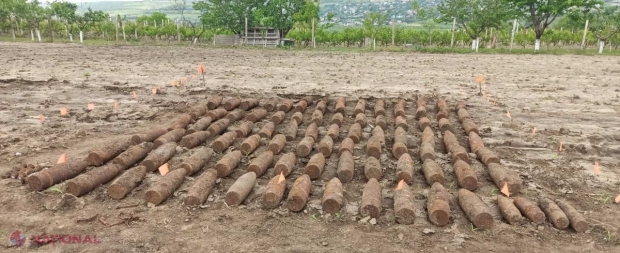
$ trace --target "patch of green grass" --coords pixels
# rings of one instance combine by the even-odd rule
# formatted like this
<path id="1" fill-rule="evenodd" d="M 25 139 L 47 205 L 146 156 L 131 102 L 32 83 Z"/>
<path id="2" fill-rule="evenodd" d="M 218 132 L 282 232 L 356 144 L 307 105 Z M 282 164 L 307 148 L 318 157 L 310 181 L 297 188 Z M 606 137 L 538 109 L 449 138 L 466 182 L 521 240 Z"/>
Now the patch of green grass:
<path id="1" fill-rule="evenodd" d="M 478 230 L 478 228 L 476 228 L 473 224 L 472 222 L 471 224 L 471 231 L 474 232 Z"/>
<path id="2" fill-rule="evenodd" d="M 317 220 L 317 218 L 316 214 L 312 214 L 311 217 L 315 220 Z"/>
<path id="3" fill-rule="evenodd" d="M 63 192 L 61 188 L 57 187 L 51 187 L 46 190 L 47 192 L 58 193 L 62 194 Z"/>

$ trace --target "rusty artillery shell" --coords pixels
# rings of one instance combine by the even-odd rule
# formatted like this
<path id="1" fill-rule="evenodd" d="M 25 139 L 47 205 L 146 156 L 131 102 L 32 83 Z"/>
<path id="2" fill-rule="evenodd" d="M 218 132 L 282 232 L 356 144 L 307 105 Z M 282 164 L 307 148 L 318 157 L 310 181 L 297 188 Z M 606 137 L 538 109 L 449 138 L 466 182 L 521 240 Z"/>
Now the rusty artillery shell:
<path id="1" fill-rule="evenodd" d="M 460 160 L 456 160 L 453 165 L 458 184 L 459 186 L 468 190 L 473 191 L 477 188 L 477 177 L 475 173 L 471 167 L 467 162 Z"/>
<path id="2" fill-rule="evenodd" d="M 360 207 L 360 214 L 364 217 L 369 216 L 373 218 L 379 218 L 381 212 L 382 206 L 382 194 L 381 187 L 379 183 L 376 178 L 371 178 L 364 187 L 363 192 L 362 199 Z"/>
<path id="3" fill-rule="evenodd" d="M 283 121 L 285 116 L 285 112 L 283 111 L 278 111 L 272 115 L 271 119 L 274 124 L 278 125 Z"/>
<path id="4" fill-rule="evenodd" d="M 354 160 L 351 152 L 347 151 L 345 151 L 340 154 L 337 172 L 337 176 L 340 180 L 341 181 L 346 183 L 351 181 L 354 175 Z"/>
<path id="5" fill-rule="evenodd" d="M 466 103 L 464 101 L 461 101 L 457 102 L 457 103 L 455 107 L 456 112 L 457 111 L 461 109 L 466 109 Z"/>
<path id="6" fill-rule="evenodd" d="M 287 100 L 284 100 L 279 104 L 278 109 L 279 111 L 288 112 L 292 109 L 293 105 L 293 101 L 289 99 L 285 99 Z"/>
<path id="7" fill-rule="evenodd" d="M 184 135 L 185 135 L 186 131 L 185 129 L 175 129 L 171 131 L 170 131 L 156 139 L 154 142 L 154 148 L 157 148 L 162 145 L 166 143 L 173 142 L 177 142 L 181 140 Z"/>
<path id="8" fill-rule="evenodd" d="M 90 170 L 66 182 L 65 192 L 66 192 L 78 197 L 83 195 L 91 191 L 100 185 L 104 184 L 112 180 L 123 171 L 123 167 L 118 164 L 109 163 L 103 166 L 97 167 Z"/>
<path id="9" fill-rule="evenodd" d="M 424 161 L 423 166 L 423 173 L 428 184 L 431 185 L 436 182 L 438 182 L 443 185 L 445 183 L 445 179 L 443 171 L 441 167 L 438 163 L 433 160 L 428 159 Z"/>
<path id="10" fill-rule="evenodd" d="M 193 151 L 195 152 L 179 166 L 186 171 L 186 176 L 190 176 L 194 174 L 200 170 L 204 165 L 206 165 L 211 158 L 214 152 L 214 149 L 204 148 L 200 148 Z"/>
<path id="11" fill-rule="evenodd" d="M 360 124 L 359 123 L 355 123 L 349 128 L 348 137 L 348 138 L 352 139 L 354 143 L 359 143 L 361 139 L 362 128 Z"/>
<path id="12" fill-rule="evenodd" d="M 496 163 L 492 163 L 487 166 L 489 173 L 489 175 L 497 187 L 500 189 L 503 187 L 504 183 L 506 183 L 511 194 L 516 194 L 521 192 L 522 181 L 520 177 L 516 172 L 508 170 L 503 166 Z"/>
<path id="13" fill-rule="evenodd" d="M 343 152 L 346 151 L 350 152 L 352 155 L 354 148 L 354 143 L 352 139 L 350 138 L 345 138 L 341 143 L 339 149 L 339 155 L 342 155 Z"/>
<path id="14" fill-rule="evenodd" d="M 307 128 L 305 133 L 305 137 L 310 137 L 314 139 L 314 141 L 318 141 L 318 128 L 316 124 L 315 123 L 311 123 Z"/>
<path id="15" fill-rule="evenodd" d="M 382 116 L 386 115 L 385 114 L 385 104 L 383 100 L 377 100 L 375 103 L 374 112 L 374 116 L 376 117 L 381 115 Z"/>
<path id="16" fill-rule="evenodd" d="M 268 101 L 264 102 L 263 107 L 264 108 L 269 112 L 270 112 L 274 111 L 277 107 L 277 102 L 274 100 L 266 100 Z"/>
<path id="17" fill-rule="evenodd" d="M 476 154 L 478 158 L 484 165 L 488 167 L 490 163 L 495 163 L 500 164 L 500 160 L 498 156 L 490 149 L 486 147 L 481 147 L 476 153 Z"/>
<path id="18" fill-rule="evenodd" d="M 343 188 L 342 184 L 339 179 L 335 177 L 335 178 L 331 179 L 327 185 L 324 192 L 322 200 L 322 210 L 330 214 L 334 214 L 339 212 L 341 208 L 343 201 Z"/>
<path id="19" fill-rule="evenodd" d="M 438 98 L 436 104 L 437 108 L 448 108 L 446 101 L 442 98 Z"/>
<path id="20" fill-rule="evenodd" d="M 380 126 L 383 129 L 387 129 L 387 124 L 385 120 L 385 116 L 383 115 L 377 115 L 375 119 L 375 124 L 376 126 Z"/>
<path id="21" fill-rule="evenodd" d="M 456 137 L 452 132 L 444 132 L 443 135 L 443 142 L 447 150 L 447 151 L 452 152 L 456 151 L 460 145 L 457 138 Z"/>
<path id="22" fill-rule="evenodd" d="M 177 145 L 175 142 L 170 142 L 162 145 L 151 152 L 149 154 L 143 161 L 141 164 L 145 166 L 148 172 L 152 172 L 159 168 L 159 167 L 165 163 L 175 154 Z"/>
<path id="23" fill-rule="evenodd" d="M 394 106 L 394 107 L 393 111 L 394 117 L 401 116 L 405 116 L 406 101 L 404 99 L 400 99 Z"/>
<path id="24" fill-rule="evenodd" d="M 206 116 L 211 118 L 213 120 L 218 120 L 224 118 L 226 115 L 227 117 L 228 112 L 225 108 L 221 107 L 214 110 L 208 111 L 206 115 Z"/>
<path id="25" fill-rule="evenodd" d="M 214 110 L 222 103 L 223 99 L 223 97 L 218 95 L 214 96 L 213 95 L 209 101 L 208 100 L 207 106 L 209 110 Z"/>
<path id="26" fill-rule="evenodd" d="M 521 213 L 522 214 L 531 221 L 537 224 L 541 224 L 545 222 L 546 218 L 546 216 L 544 212 L 533 202 L 528 199 L 520 197 L 514 197 L 514 205 L 518 208 Z"/>
<path id="27" fill-rule="evenodd" d="M 292 120 L 293 120 L 298 124 L 296 125 L 301 125 L 303 122 L 303 114 L 300 112 L 295 112 L 292 116 Z"/>
<path id="28" fill-rule="evenodd" d="M 289 175 L 292 171 L 295 165 L 296 161 L 296 155 L 294 152 L 290 152 L 281 156 L 277 162 L 274 168 L 274 175 L 276 175 L 283 174 L 285 177 Z"/>
<path id="29" fill-rule="evenodd" d="M 295 111 L 303 113 L 307 109 L 308 105 L 308 102 L 305 100 L 300 100 L 299 102 L 295 104 Z"/>
<path id="30" fill-rule="evenodd" d="M 367 155 L 379 159 L 381 155 L 382 151 L 381 150 L 381 141 L 379 136 L 374 136 L 373 134 L 368 140 L 366 147 Z"/>
<path id="31" fill-rule="evenodd" d="M 141 144 L 133 146 L 122 153 L 112 160 L 112 163 L 120 165 L 122 169 L 126 169 L 132 166 L 139 161 L 146 157 L 149 152 L 153 149 L 153 143 L 147 142 Z"/>
<path id="32" fill-rule="evenodd" d="M 253 127 L 253 122 L 249 121 L 246 121 L 241 124 L 235 129 L 236 134 L 236 138 L 244 138 L 248 136 L 252 131 Z"/>
<path id="33" fill-rule="evenodd" d="M 236 206 L 241 204 L 253 189 L 256 181 L 256 174 L 253 172 L 248 172 L 238 178 L 228 190 L 225 197 L 225 203 L 229 206 Z"/>
<path id="34" fill-rule="evenodd" d="M 315 111 L 320 111 L 321 113 L 321 115 L 325 113 L 327 105 L 327 102 L 324 100 L 320 100 L 317 104 L 315 108 Z"/>
<path id="35" fill-rule="evenodd" d="M 260 145 L 260 141 L 261 137 L 259 135 L 255 134 L 245 139 L 240 146 L 239 150 L 245 154 L 247 155 L 251 153 L 256 150 L 256 148 Z"/>
<path id="36" fill-rule="evenodd" d="M 315 179 L 319 177 L 322 173 L 325 165 L 325 158 L 323 154 L 322 153 L 318 153 L 314 155 L 313 155 L 308 162 L 305 168 L 305 174 L 307 174 L 311 179 Z"/>
<path id="37" fill-rule="evenodd" d="M 131 140 L 123 138 L 123 139 L 110 143 L 98 149 L 91 151 L 88 156 L 86 160 L 90 166 L 98 166 L 103 164 L 109 161 L 126 150 L 131 144 Z"/>
<path id="38" fill-rule="evenodd" d="M 417 120 L 418 119 L 425 118 L 427 114 L 426 113 L 426 107 L 424 106 L 420 107 L 417 107 L 415 116 Z"/>
<path id="39" fill-rule="evenodd" d="M 282 199 L 284 191 L 286 188 L 286 181 L 280 174 L 276 174 L 271 179 L 266 187 L 266 189 L 261 198 L 261 206 L 266 209 L 272 209 L 278 207 L 280 202 Z"/>
<path id="40" fill-rule="evenodd" d="M 360 124 L 360 125 L 362 128 L 366 126 L 366 118 L 365 114 L 361 113 L 359 115 L 358 113 L 356 117 L 355 118 L 355 123 Z"/>
<path id="41" fill-rule="evenodd" d="M 335 112 L 338 113 L 344 114 L 345 112 L 345 104 L 346 100 L 345 97 L 338 97 L 336 100 L 335 106 L 334 109 Z"/>
<path id="42" fill-rule="evenodd" d="M 480 136 L 474 132 L 470 132 L 469 135 L 469 144 L 470 148 L 473 153 L 477 153 L 477 152 L 480 148 L 484 147 L 484 143 Z"/>
<path id="43" fill-rule="evenodd" d="M 473 120 L 471 119 L 465 119 L 462 121 L 462 125 L 466 133 L 468 134 L 472 132 L 475 132 L 476 134 L 480 134 L 480 133 L 477 126 Z"/>
<path id="44" fill-rule="evenodd" d="M 174 193 L 182 183 L 185 177 L 185 170 L 178 170 L 173 170 L 163 176 L 157 181 L 155 185 L 151 186 L 147 191 L 145 197 L 146 202 L 151 203 L 157 205 L 161 203 Z"/>
<path id="45" fill-rule="evenodd" d="M 331 124 L 336 124 L 340 127 L 341 127 L 344 121 L 344 117 L 342 113 L 336 113 L 332 116 L 331 120 Z"/>
<path id="46" fill-rule="evenodd" d="M 230 120 L 228 119 L 220 119 L 208 127 L 207 131 L 209 132 L 210 136 L 215 136 L 220 134 L 226 130 L 230 123 Z"/>
<path id="47" fill-rule="evenodd" d="M 429 219 L 432 223 L 438 226 L 445 226 L 449 221 L 450 214 L 449 197 L 448 193 L 440 182 L 436 182 L 432 184 L 427 201 L 427 207 Z"/>
<path id="48" fill-rule="evenodd" d="M 327 136 L 324 136 L 321 140 L 318 145 L 318 152 L 322 153 L 325 157 L 330 157 L 333 151 L 333 145 L 334 143 L 331 137 Z"/>
<path id="49" fill-rule="evenodd" d="M 204 117 L 195 122 L 187 131 L 187 134 L 191 134 L 199 131 L 203 131 L 212 124 L 212 119 L 209 117 Z"/>
<path id="50" fill-rule="evenodd" d="M 113 199 L 119 200 L 123 198 L 133 190 L 144 178 L 146 176 L 147 170 L 145 166 L 140 165 L 130 169 L 125 172 L 115 180 L 113 182 L 108 188 L 108 195 Z"/>
<path id="51" fill-rule="evenodd" d="M 570 226 L 576 231 L 581 233 L 586 231 L 589 230 L 589 225 L 586 220 L 581 213 L 576 210 L 576 209 L 566 202 L 562 200 L 558 199 L 555 200 L 556 203 L 564 213 L 568 219 L 570 223 Z"/>
<path id="52" fill-rule="evenodd" d="M 318 126 L 322 125 L 323 123 L 323 113 L 321 111 L 317 110 L 315 110 L 312 115 L 311 121 Z"/>
<path id="53" fill-rule="evenodd" d="M 404 154 L 398 159 L 397 166 L 397 181 L 403 180 L 408 183 L 411 182 L 413 175 L 414 166 L 414 162 L 410 155 L 408 154 Z"/>
<path id="54" fill-rule="evenodd" d="M 257 178 L 263 175 L 267 170 L 272 163 L 273 161 L 274 156 L 272 152 L 268 150 L 264 152 L 263 152 L 251 161 L 250 165 L 248 167 L 248 172 L 251 171 L 255 173 L 256 173 Z"/>
<path id="55" fill-rule="evenodd" d="M 232 170 L 236 168 L 240 161 L 242 154 L 241 152 L 237 150 L 238 151 L 233 151 L 228 153 L 221 158 L 217 163 L 215 167 L 216 168 L 218 177 L 225 177 L 231 174 Z"/>
<path id="56" fill-rule="evenodd" d="M 188 113 L 192 116 L 192 120 L 196 120 L 196 119 L 205 115 L 208 109 L 206 106 L 202 105 L 197 105 L 189 109 Z"/>
<path id="57" fill-rule="evenodd" d="M 466 109 L 459 109 L 457 112 L 458 118 L 460 122 L 464 122 L 462 121 L 466 119 L 471 119 L 471 116 Z"/>
<path id="58" fill-rule="evenodd" d="M 382 167 L 379 160 L 375 157 L 369 156 L 366 160 L 364 171 L 365 177 L 370 180 L 372 178 L 379 180 L 382 178 L 383 172 Z"/>
<path id="59" fill-rule="evenodd" d="M 517 225 L 521 223 L 523 219 L 520 212 L 514 204 L 512 200 L 508 198 L 501 195 L 497 195 L 497 200 L 498 206 L 502 215 L 508 222 L 509 223 L 513 225 Z"/>
<path id="60" fill-rule="evenodd" d="M 266 117 L 268 113 L 265 109 L 261 108 L 257 108 L 259 109 L 254 109 L 246 118 L 247 120 L 253 122 L 257 122 L 261 120 Z"/>
<path id="61" fill-rule="evenodd" d="M 436 156 L 432 145 L 428 143 L 422 143 L 419 149 L 420 160 L 423 162 L 427 160 L 435 160 L 436 158 Z"/>
<path id="62" fill-rule="evenodd" d="M 488 208 L 484 203 L 477 195 L 466 189 L 461 188 L 458 192 L 458 201 L 460 206 L 466 214 L 469 219 L 477 228 L 484 229 L 488 229 L 494 226 L 494 222 L 493 218 L 488 209 Z"/>
<path id="63" fill-rule="evenodd" d="M 269 122 L 265 124 L 262 127 L 259 132 L 259 136 L 262 138 L 267 138 L 267 139 L 271 138 L 272 135 L 275 130 L 275 123 L 273 122 Z"/>
<path id="64" fill-rule="evenodd" d="M 329 128 L 328 129 L 326 134 L 332 138 L 332 140 L 336 140 L 339 138 L 340 132 L 340 127 L 336 124 L 331 124 Z"/>
<path id="65" fill-rule="evenodd" d="M 194 181 L 192 185 L 189 189 L 186 196 L 184 201 L 186 206 L 200 206 L 205 202 L 212 191 L 215 185 L 217 177 L 217 171 L 214 169 L 209 169 L 202 174 Z"/>
<path id="66" fill-rule="evenodd" d="M 392 151 L 393 156 L 397 159 L 398 159 L 404 154 L 408 153 L 408 149 L 406 145 L 404 143 L 400 142 L 397 142 L 393 144 Z"/>
<path id="67" fill-rule="evenodd" d="M 406 146 L 408 146 L 408 142 L 409 143 L 406 131 L 401 127 L 397 127 L 394 133 L 394 143 L 401 143 L 405 145 Z"/>
<path id="68" fill-rule="evenodd" d="M 192 120 L 192 116 L 189 114 L 183 114 L 178 117 L 175 120 L 168 129 L 168 131 L 170 131 L 176 129 L 185 129 L 187 126 Z"/>
<path id="69" fill-rule="evenodd" d="M 359 99 L 354 109 L 354 114 L 352 115 L 356 116 L 361 113 L 362 115 L 365 112 L 366 102 L 364 99 Z"/>
<path id="70" fill-rule="evenodd" d="M 470 162 L 468 153 L 467 152 L 465 148 L 459 145 L 458 145 L 450 152 L 452 156 L 452 161 L 454 162 L 458 160 L 461 160 L 467 162 L 465 163 L 469 163 Z"/>
<path id="71" fill-rule="evenodd" d="M 449 111 L 448 109 L 444 107 L 445 108 L 438 108 L 438 110 L 436 116 L 436 120 L 438 121 L 442 119 L 443 118 L 448 118 L 449 116 Z"/>
<path id="72" fill-rule="evenodd" d="M 381 144 L 384 144 L 385 142 L 385 135 L 383 130 L 380 126 L 376 126 L 372 131 L 372 136 L 376 136 L 379 140 Z"/>
<path id="73" fill-rule="evenodd" d="M 399 128 L 397 127 L 403 128 L 406 132 L 408 129 L 408 125 L 405 117 L 403 116 L 397 116 L 394 121 L 395 128 Z"/>
<path id="74" fill-rule="evenodd" d="M 394 192 L 394 209 L 395 213 L 396 221 L 401 224 L 413 224 L 415 217 L 415 206 L 413 200 L 413 195 L 412 191 L 410 187 L 407 183 L 403 183 L 401 189 L 396 189 Z"/>
<path id="75" fill-rule="evenodd" d="M 250 99 L 244 99 L 241 103 L 239 107 L 241 109 L 246 111 L 258 106 L 259 104 L 259 100 L 252 98 L 248 98 Z"/>
<path id="76" fill-rule="evenodd" d="M 558 207 L 556 203 L 544 197 L 539 197 L 539 204 L 541 208 L 552 223 L 557 229 L 566 229 L 569 225 L 569 221 L 565 213 Z"/>
<path id="77" fill-rule="evenodd" d="M 245 110 L 239 109 L 234 109 L 234 110 L 228 113 L 225 117 L 227 119 L 231 122 L 234 122 L 243 119 L 243 116 L 244 118 L 246 114 Z"/>
<path id="78" fill-rule="evenodd" d="M 274 136 L 268 145 L 268 150 L 272 151 L 274 154 L 275 155 L 279 154 L 282 150 L 286 144 L 286 137 L 282 134 L 277 134 L 279 135 Z"/>
<path id="79" fill-rule="evenodd" d="M 230 98 L 226 100 L 223 105 L 226 110 L 230 111 L 238 107 L 241 103 L 241 99 L 239 98 Z"/>
<path id="80" fill-rule="evenodd" d="M 311 137 L 304 137 L 297 146 L 296 151 L 297 155 L 300 157 L 306 157 L 310 154 L 314 147 L 314 139 Z"/>
<path id="81" fill-rule="evenodd" d="M 185 147 L 189 149 L 193 148 L 203 143 L 207 140 L 210 135 L 209 132 L 205 131 L 200 131 L 189 134 L 185 136 L 180 140 L 179 144 L 181 147 Z"/>
<path id="82" fill-rule="evenodd" d="M 139 144 L 143 142 L 153 142 L 154 140 L 168 132 L 167 129 L 163 128 L 154 128 L 142 134 L 137 134 L 132 136 L 132 143 L 135 145 Z"/>
<path id="83" fill-rule="evenodd" d="M 229 148 L 232 143 L 233 143 L 237 136 L 237 132 L 227 132 L 219 137 L 212 143 L 211 148 L 216 152 L 220 153 L 224 151 Z"/>
<path id="84" fill-rule="evenodd" d="M 426 128 L 431 126 L 430 120 L 426 117 L 421 117 L 420 119 L 419 117 L 418 124 L 421 131 L 424 131 Z"/>
<path id="85" fill-rule="evenodd" d="M 286 127 L 283 132 L 283 133 L 285 136 L 287 141 L 292 141 L 296 139 L 298 127 L 297 123 L 295 120 L 291 120 Z"/>
<path id="86" fill-rule="evenodd" d="M 416 107 L 426 107 L 427 105 L 426 100 L 421 96 L 417 96 L 416 103 Z"/>
<path id="87" fill-rule="evenodd" d="M 432 127 L 428 127 L 423 130 L 423 131 L 421 139 L 422 140 L 421 143 L 428 143 L 434 150 L 435 144 L 435 137 L 436 139 L 434 132 L 431 128 Z M 444 139 L 445 141 L 445 137 L 444 135 Z"/>
<path id="88" fill-rule="evenodd" d="M 287 202 L 287 206 L 289 210 L 296 212 L 301 211 L 304 207 L 307 202 L 312 185 L 310 177 L 306 173 L 296 179 L 288 195 Z"/>
<path id="89" fill-rule="evenodd" d="M 454 132 L 452 128 L 451 124 L 449 120 L 445 118 L 443 118 L 439 120 L 439 128 L 442 133 L 445 133 L 447 131 L 454 133 Z"/>

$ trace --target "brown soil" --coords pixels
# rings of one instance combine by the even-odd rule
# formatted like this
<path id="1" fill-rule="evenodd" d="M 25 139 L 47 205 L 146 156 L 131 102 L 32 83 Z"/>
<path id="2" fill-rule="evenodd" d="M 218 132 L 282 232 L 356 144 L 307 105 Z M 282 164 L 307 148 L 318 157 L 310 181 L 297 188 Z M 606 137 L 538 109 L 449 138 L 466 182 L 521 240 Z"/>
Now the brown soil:
<path id="1" fill-rule="evenodd" d="M 162 176 L 149 172 L 144 182 L 119 202 L 106 196 L 108 183 L 77 199 L 62 192 L 64 183 L 44 192 L 32 192 L 18 180 L 9 178 L 0 180 L 0 251 L 14 251 L 15 247 L 8 238 L 17 229 L 28 238 L 34 235 L 96 235 L 101 244 L 75 245 L 58 243 L 39 246 L 29 240 L 19 249 L 46 252 L 182 252 L 199 250 L 213 252 L 399 252 L 403 251 L 446 252 L 615 252 L 620 249 L 620 206 L 612 201 L 620 192 L 620 98 L 618 59 L 614 57 L 527 55 L 444 55 L 389 53 L 336 53 L 233 49 L 208 49 L 183 47 L 123 46 L 85 46 L 70 44 L 0 43 L 0 174 L 5 174 L 24 164 L 54 165 L 63 152 L 71 160 L 85 159 L 89 151 L 113 141 L 159 126 L 166 127 L 192 106 L 206 103 L 212 95 L 261 99 L 261 105 L 269 99 L 280 97 L 298 100 L 307 95 L 329 98 L 323 125 L 319 127 L 319 138 L 324 137 L 334 110 L 335 96 L 347 96 L 346 117 L 338 140 L 334 140 L 335 151 L 354 121 L 353 111 L 359 97 L 367 99 L 366 114 L 368 125 L 354 151 L 356 172 L 352 182 L 344 183 L 344 204 L 338 216 L 327 215 L 320 210 L 324 187 L 336 174 L 338 154 L 328 157 L 321 177 L 313 182 L 308 204 L 302 212 L 292 213 L 286 207 L 286 195 L 296 178 L 302 174 L 309 157 L 299 159 L 292 173 L 286 177 L 287 189 L 279 208 L 272 210 L 260 209 L 260 197 L 273 174 L 273 166 L 280 156 L 295 149 L 309 124 L 316 104 L 309 105 L 294 141 L 289 141 L 267 172 L 259 178 L 248 198 L 239 207 L 229 207 L 223 202 L 226 192 L 236 179 L 245 173 L 251 160 L 267 149 L 268 140 L 263 139 L 258 149 L 243 159 L 231 175 L 218 181 L 208 201 L 199 208 L 186 208 L 182 201 L 194 179 L 216 163 L 225 154 L 215 154 L 201 171 L 187 178 L 172 196 L 156 207 L 146 206 L 144 192 Z M 458 190 L 450 156 L 440 140 L 435 148 L 446 177 L 446 188 L 451 195 L 451 222 L 445 227 L 437 227 L 428 222 L 425 205 L 430 186 L 424 181 L 418 151 L 421 135 L 415 117 L 415 98 L 418 93 L 427 99 L 433 131 L 440 132 L 435 118 L 437 97 L 445 97 L 451 111 L 450 120 L 461 145 L 470 151 L 466 135 L 454 110 L 457 101 L 465 100 L 486 145 L 497 153 L 505 166 L 518 172 L 524 182 L 522 196 L 534 200 L 539 196 L 565 200 L 583 214 L 591 228 L 585 233 L 577 233 L 572 228 L 557 230 L 550 223 L 510 225 L 502 218 L 495 200 L 499 191 L 480 162 L 471 158 L 471 164 L 478 177 L 478 187 L 474 192 L 488 205 L 496 226 L 487 230 L 475 230 L 457 203 Z M 399 98 L 407 99 L 407 117 L 411 156 L 416 163 L 411 188 L 415 197 L 416 219 L 413 225 L 398 225 L 394 216 L 393 190 L 396 186 L 396 160 L 391 153 L 394 129 L 392 108 Z M 380 182 L 383 192 L 382 213 L 375 226 L 358 214 L 365 179 L 363 169 L 367 157 L 365 145 L 374 124 L 374 103 L 378 97 L 386 101 L 386 142 L 380 161 L 385 170 Z M 490 100 L 477 95 L 478 87 L 474 80 L 479 73 L 488 77 L 487 94 L 492 96 Z M 171 169 L 178 167 L 191 152 L 180 148 L 170 162 Z M 207 71 L 204 87 L 200 76 L 192 80 L 201 62 Z M 292 110 L 275 129 L 280 134 L 291 119 Z M 274 111 L 254 125 L 254 134 L 267 123 Z M 191 81 L 174 88 L 170 82 L 187 77 Z M 60 107 L 69 108 L 69 116 L 60 117 Z M 595 160 L 600 164 L 600 174 L 592 172 Z M 244 139 L 240 137 L 232 146 L 237 150 Z M 155 96 L 150 91 L 158 85 L 163 87 Z M 236 121 L 226 131 L 234 131 L 240 121 Z M 95 110 L 86 110 L 89 103 L 95 103 Z M 215 138 L 211 136 L 206 142 L 209 147 Z M 564 151 L 558 152 L 559 143 L 563 143 Z M 115 101 L 120 104 L 117 110 L 112 109 Z M 39 114 L 46 118 L 41 124 Z"/>

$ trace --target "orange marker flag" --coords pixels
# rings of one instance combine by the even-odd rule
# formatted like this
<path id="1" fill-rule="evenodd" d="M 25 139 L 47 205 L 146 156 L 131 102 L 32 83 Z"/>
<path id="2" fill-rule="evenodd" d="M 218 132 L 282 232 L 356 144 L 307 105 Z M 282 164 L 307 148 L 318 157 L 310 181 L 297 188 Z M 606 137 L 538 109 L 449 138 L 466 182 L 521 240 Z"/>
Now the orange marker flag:
<path id="1" fill-rule="evenodd" d="M 494 100 L 494 105 L 497 105 L 497 99 Z"/>
<path id="2" fill-rule="evenodd" d="M 396 190 L 401 190 L 403 188 L 404 184 L 404 179 L 401 179 L 397 186 Z"/>
<path id="3" fill-rule="evenodd" d="M 118 109 L 119 104 L 117 103 L 119 102 L 115 101 L 113 107 L 114 110 Z"/>
<path id="4" fill-rule="evenodd" d="M 63 116 L 67 115 L 68 113 L 68 112 L 67 108 L 63 107 L 61 108 L 60 109 L 60 115 Z"/>
<path id="5" fill-rule="evenodd" d="M 283 174 L 283 172 L 281 172 L 278 180 L 278 183 L 280 183 L 285 180 L 285 178 Z"/>
<path id="6" fill-rule="evenodd" d="M 191 79 L 192 77 L 192 80 L 194 80 L 196 79 L 196 75 L 192 75 Z"/>
<path id="7" fill-rule="evenodd" d="M 537 130 L 537 129 L 535 126 L 532 131 L 532 135 L 535 135 Z"/>
<path id="8" fill-rule="evenodd" d="M 162 176 L 163 176 L 169 172 L 169 167 L 168 163 L 166 163 L 164 164 L 158 168 L 159 171 Z"/>
<path id="9" fill-rule="evenodd" d="M 41 114 L 40 113 L 39 118 L 41 123 L 43 123 L 45 120 L 44 116 Z"/>
<path id="10" fill-rule="evenodd" d="M 600 172 L 599 163 L 597 162 L 594 163 L 594 167 L 593 169 L 594 173 L 599 174 L 600 174 Z"/>
<path id="11" fill-rule="evenodd" d="M 564 151 L 563 150 L 563 143 L 560 142 L 559 149 L 560 152 Z"/>
<path id="12" fill-rule="evenodd" d="M 87 106 L 88 110 L 92 110 L 91 111 L 95 109 L 95 107 L 94 103 L 89 103 Z"/>
<path id="13" fill-rule="evenodd" d="M 620 193 L 615 199 L 615 203 L 618 203 L 616 204 L 620 203 Z"/>
<path id="14" fill-rule="evenodd" d="M 67 161 L 67 157 L 66 153 L 63 153 L 59 158 L 57 162 L 57 164 L 66 163 Z"/>
<path id="15" fill-rule="evenodd" d="M 511 115 L 509 111 L 507 111 L 506 116 L 509 118 L 511 118 Z"/>
<path id="16" fill-rule="evenodd" d="M 137 97 L 136 91 L 133 91 L 132 95 L 134 99 L 135 98 Z"/>
<path id="17" fill-rule="evenodd" d="M 152 94 L 157 94 L 157 88 L 153 88 L 152 90 Z"/>
<path id="18" fill-rule="evenodd" d="M 510 197 L 510 193 L 508 187 L 507 182 L 504 182 L 504 184 L 501 190 L 502 193 L 508 197 Z"/>
<path id="19" fill-rule="evenodd" d="M 198 69 L 199 73 L 204 74 L 205 72 L 205 71 L 204 67 L 201 63 Z"/>

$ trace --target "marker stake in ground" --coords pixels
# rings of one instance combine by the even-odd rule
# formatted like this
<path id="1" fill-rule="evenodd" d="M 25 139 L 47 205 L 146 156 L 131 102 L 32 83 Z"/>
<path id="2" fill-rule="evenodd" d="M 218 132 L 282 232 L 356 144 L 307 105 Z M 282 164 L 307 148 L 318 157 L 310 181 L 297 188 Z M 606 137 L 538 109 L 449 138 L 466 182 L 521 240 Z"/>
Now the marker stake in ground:
<path id="1" fill-rule="evenodd" d="M 162 176 L 166 175 L 169 171 L 169 167 L 168 163 L 166 163 L 164 164 L 158 168 L 159 171 Z"/>
<path id="2" fill-rule="evenodd" d="M 67 157 L 66 153 L 63 153 L 59 158 L 57 162 L 57 164 L 66 163 L 67 161 Z"/>
<path id="3" fill-rule="evenodd" d="M 594 166 L 593 170 L 595 174 L 599 174 L 601 173 L 600 170 L 599 164 L 597 160 L 594 164 Z"/>
<path id="4" fill-rule="evenodd" d="M 45 119 L 43 115 L 41 114 L 40 113 L 39 118 L 41 123 L 44 123 Z"/>
<path id="5" fill-rule="evenodd" d="M 68 112 L 67 108 L 63 107 L 64 108 L 60 108 L 60 115 L 63 116 L 67 115 L 68 113 Z"/>
<path id="6" fill-rule="evenodd" d="M 504 184 L 501 190 L 502 193 L 508 197 L 510 197 L 510 193 L 509 191 L 507 182 L 504 182 Z"/>

